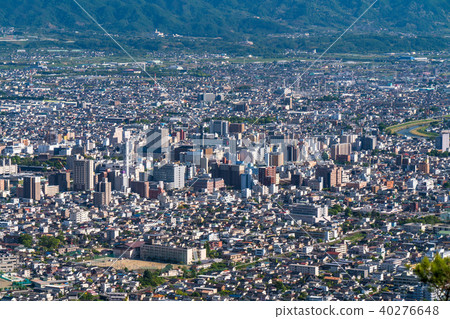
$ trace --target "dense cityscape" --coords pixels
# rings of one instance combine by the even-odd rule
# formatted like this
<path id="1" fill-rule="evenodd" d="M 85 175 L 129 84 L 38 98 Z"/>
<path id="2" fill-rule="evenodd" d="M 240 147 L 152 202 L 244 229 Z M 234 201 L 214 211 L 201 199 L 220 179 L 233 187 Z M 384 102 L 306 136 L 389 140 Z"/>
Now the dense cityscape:
<path id="1" fill-rule="evenodd" d="M 8 300 L 380 300 L 443 300 L 442 292 L 421 281 L 414 269 L 426 256 L 429 260 L 450 257 L 450 164 L 450 129 L 448 53 L 440 52 L 364 55 L 331 55 L 317 62 L 317 52 L 287 51 L 283 58 L 270 60 L 252 56 L 241 57 L 216 54 L 150 53 L 136 63 L 106 51 L 58 49 L 20 49 L 3 54 L 0 66 L 0 300 Z"/>

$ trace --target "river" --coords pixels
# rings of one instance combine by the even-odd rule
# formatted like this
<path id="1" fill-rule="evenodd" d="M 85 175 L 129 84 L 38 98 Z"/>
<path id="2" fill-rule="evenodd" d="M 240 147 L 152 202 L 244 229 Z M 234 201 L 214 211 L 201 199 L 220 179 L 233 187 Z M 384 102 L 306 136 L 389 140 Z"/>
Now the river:
<path id="1" fill-rule="evenodd" d="M 411 132 L 411 131 L 420 127 L 425 126 L 423 125 L 419 125 L 415 126 L 398 131 L 397 134 L 411 137 L 420 138 L 426 138 L 416 135 L 412 133 Z"/>

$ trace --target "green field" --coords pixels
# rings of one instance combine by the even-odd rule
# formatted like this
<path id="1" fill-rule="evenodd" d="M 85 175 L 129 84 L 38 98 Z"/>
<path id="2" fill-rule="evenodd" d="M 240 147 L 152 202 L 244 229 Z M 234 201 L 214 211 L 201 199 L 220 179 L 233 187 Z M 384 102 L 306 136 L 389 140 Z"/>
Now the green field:
<path id="1" fill-rule="evenodd" d="M 358 232 L 353 234 L 345 236 L 341 239 L 335 240 L 328 243 L 330 245 L 335 245 L 341 243 L 345 240 L 346 240 L 350 241 L 354 243 L 359 241 L 363 239 L 367 236 L 367 234 L 362 232 Z"/>
<path id="2" fill-rule="evenodd" d="M 365 238 L 366 236 L 366 234 L 364 233 L 358 232 L 360 233 L 355 233 L 349 236 L 344 237 L 344 240 L 347 240 L 353 242 L 357 242 Z"/>

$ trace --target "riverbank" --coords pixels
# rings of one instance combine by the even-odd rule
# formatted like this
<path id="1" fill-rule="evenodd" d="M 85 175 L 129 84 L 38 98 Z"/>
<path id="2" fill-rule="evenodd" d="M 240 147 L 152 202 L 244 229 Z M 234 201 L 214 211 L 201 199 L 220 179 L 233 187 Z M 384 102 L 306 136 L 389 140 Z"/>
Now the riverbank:
<path id="1" fill-rule="evenodd" d="M 411 121 L 391 126 L 386 128 L 386 132 L 391 133 L 389 134 L 394 134 L 400 131 L 410 128 L 417 127 L 417 129 L 424 126 L 427 126 L 432 123 L 440 121 L 437 119 L 432 118 L 434 119 L 430 119 Z"/>

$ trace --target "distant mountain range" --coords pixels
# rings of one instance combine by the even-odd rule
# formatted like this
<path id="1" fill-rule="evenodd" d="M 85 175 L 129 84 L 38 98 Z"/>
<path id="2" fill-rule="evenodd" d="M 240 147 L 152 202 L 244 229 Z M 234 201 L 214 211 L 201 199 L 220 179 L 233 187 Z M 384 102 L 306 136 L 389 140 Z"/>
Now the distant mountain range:
<path id="1" fill-rule="evenodd" d="M 374 1 L 372 0 L 76 0 L 82 5 L 108 30 L 115 33 L 139 33 L 152 32 L 157 29 L 163 32 L 195 36 L 218 36 L 227 37 L 276 33 L 283 33 L 343 30 Z M 448 32 L 450 4 L 449 0 L 379 0 L 374 6 L 355 27 L 356 32 L 409 32 L 418 33 L 433 32 L 438 34 Z M 73 31 L 96 30 L 96 28 L 73 0 L 27 0 L 19 1 L 3 0 L 0 9 L 0 26 L 10 26 L 32 30 L 63 29 Z"/>

